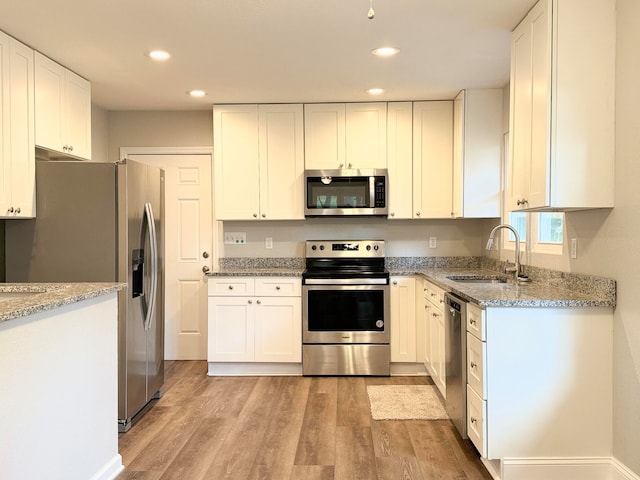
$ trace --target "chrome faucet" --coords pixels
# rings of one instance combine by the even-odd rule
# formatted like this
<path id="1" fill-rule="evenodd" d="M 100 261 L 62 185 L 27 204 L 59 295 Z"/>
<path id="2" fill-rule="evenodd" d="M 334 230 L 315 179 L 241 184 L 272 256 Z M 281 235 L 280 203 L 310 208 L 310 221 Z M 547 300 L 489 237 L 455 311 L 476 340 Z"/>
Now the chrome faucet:
<path id="1" fill-rule="evenodd" d="M 515 237 L 515 267 L 505 267 L 505 273 L 514 273 L 516 281 L 518 281 L 520 274 L 520 242 L 519 235 L 516 229 L 512 226 L 508 224 L 500 224 L 493 228 L 490 233 L 488 241 L 486 245 L 486 250 L 491 250 L 493 246 L 495 233 L 499 230 L 503 228 L 509 229 L 513 233 Z"/>

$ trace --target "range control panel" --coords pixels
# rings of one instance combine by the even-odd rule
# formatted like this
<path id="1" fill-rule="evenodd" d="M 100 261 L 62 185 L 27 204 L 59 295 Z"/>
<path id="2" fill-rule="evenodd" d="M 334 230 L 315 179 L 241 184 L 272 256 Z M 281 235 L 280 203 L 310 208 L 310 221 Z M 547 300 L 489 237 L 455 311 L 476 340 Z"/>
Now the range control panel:
<path id="1" fill-rule="evenodd" d="M 385 258 L 384 247 L 385 242 L 382 240 L 307 240 L 305 247 L 305 254 L 307 258 Z"/>

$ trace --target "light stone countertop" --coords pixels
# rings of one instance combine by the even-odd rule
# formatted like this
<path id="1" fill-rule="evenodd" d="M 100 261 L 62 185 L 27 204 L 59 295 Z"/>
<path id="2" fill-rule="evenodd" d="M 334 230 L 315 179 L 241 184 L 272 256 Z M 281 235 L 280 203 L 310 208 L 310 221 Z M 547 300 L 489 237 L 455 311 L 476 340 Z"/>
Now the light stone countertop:
<path id="1" fill-rule="evenodd" d="M 445 290 L 482 307 L 615 307 L 615 290 L 612 297 L 607 284 L 607 288 L 601 288 L 598 282 L 593 283 L 582 292 L 565 288 L 561 283 L 536 280 L 526 284 L 516 284 L 512 274 L 501 274 L 491 270 L 475 269 L 436 269 L 398 270 L 391 270 L 389 274 L 398 276 L 415 275 L 420 275 Z M 456 275 L 479 275 L 498 276 L 507 279 L 507 283 L 463 283 L 447 278 Z"/>
<path id="2" fill-rule="evenodd" d="M 127 283 L 0 283 L 0 323 L 57 308 L 115 292 L 127 288 Z"/>

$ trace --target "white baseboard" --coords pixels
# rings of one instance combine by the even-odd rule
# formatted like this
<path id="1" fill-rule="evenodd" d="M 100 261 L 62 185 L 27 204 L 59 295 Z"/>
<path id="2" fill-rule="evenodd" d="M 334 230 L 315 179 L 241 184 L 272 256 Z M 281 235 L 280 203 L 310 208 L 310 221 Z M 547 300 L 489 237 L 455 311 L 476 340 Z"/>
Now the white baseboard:
<path id="1" fill-rule="evenodd" d="M 422 363 L 402 363 L 394 362 L 390 364 L 390 376 L 427 376 L 428 374 L 425 367 Z"/>
<path id="2" fill-rule="evenodd" d="M 510 458 L 502 460 L 500 480 L 631 480 L 640 480 L 639 476 L 634 473 L 616 459 L 609 457 L 587 457 L 583 458 Z"/>
<path id="3" fill-rule="evenodd" d="M 116 454 L 105 466 L 93 476 L 90 480 L 113 480 L 124 470 L 124 466 L 122 462 L 122 458 L 120 454 Z"/>

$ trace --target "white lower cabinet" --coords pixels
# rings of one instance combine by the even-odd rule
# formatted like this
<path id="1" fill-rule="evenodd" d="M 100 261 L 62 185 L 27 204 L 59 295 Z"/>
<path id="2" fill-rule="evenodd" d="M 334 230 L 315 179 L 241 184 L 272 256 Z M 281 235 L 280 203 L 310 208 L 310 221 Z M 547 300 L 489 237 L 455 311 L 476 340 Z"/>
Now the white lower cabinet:
<path id="1" fill-rule="evenodd" d="M 492 307 L 484 309 L 470 303 L 467 308 L 467 424 L 469 437 L 484 459 L 502 461 L 503 479 L 516 478 L 509 474 L 510 462 L 516 460 L 519 469 L 539 467 L 540 459 L 580 460 L 610 456 L 612 411 L 612 343 L 613 321 L 612 309 L 607 307 L 560 308 L 520 308 Z"/>
<path id="2" fill-rule="evenodd" d="M 390 292 L 390 322 L 391 336 L 390 340 L 391 362 L 400 362 L 413 363 L 417 362 L 416 321 L 415 301 L 416 281 L 414 277 L 391 277 L 390 281 L 391 285 Z"/>
<path id="3" fill-rule="evenodd" d="M 299 278 L 281 277 L 209 277 L 208 316 L 209 320 L 208 357 L 210 375 L 267 374 L 293 374 L 301 372 L 301 282 Z M 284 367 L 270 364 L 293 364 Z"/>
<path id="4" fill-rule="evenodd" d="M 444 297 L 445 291 L 439 287 L 425 280 L 423 283 L 423 292 L 425 300 L 425 332 L 428 337 L 428 343 L 426 347 L 425 358 L 425 366 L 443 397 L 446 397 L 446 359 L 445 336 Z"/>

